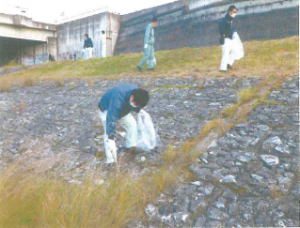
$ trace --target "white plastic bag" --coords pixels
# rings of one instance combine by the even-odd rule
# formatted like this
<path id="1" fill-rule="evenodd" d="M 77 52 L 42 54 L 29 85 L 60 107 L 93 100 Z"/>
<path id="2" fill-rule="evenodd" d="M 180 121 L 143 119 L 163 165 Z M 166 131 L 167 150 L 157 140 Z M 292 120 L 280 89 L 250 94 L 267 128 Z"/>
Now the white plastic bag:
<path id="1" fill-rule="evenodd" d="M 158 137 L 155 130 L 152 120 L 149 114 L 143 110 L 141 110 L 138 115 L 137 118 L 138 138 L 137 145 L 136 147 L 145 151 L 149 151 L 156 147 L 158 142 Z"/>
<path id="2" fill-rule="evenodd" d="M 153 64 L 154 66 L 157 65 L 156 58 L 154 56 L 153 60 Z M 147 60 L 147 64 L 149 64 L 149 60 Z"/>
<path id="3" fill-rule="evenodd" d="M 104 141 L 104 148 L 106 156 L 107 161 L 105 162 L 109 164 L 110 163 L 117 162 L 117 148 L 114 141 L 108 139 L 108 135 L 106 133 L 106 127 L 107 111 L 101 112 L 99 109 L 99 117 L 101 120 L 103 125 L 104 131 L 103 139 Z"/>
<path id="4" fill-rule="evenodd" d="M 235 60 L 239 60 L 244 57 L 244 50 L 243 45 L 239 36 L 236 32 L 233 35 L 232 51 L 232 55 Z"/>

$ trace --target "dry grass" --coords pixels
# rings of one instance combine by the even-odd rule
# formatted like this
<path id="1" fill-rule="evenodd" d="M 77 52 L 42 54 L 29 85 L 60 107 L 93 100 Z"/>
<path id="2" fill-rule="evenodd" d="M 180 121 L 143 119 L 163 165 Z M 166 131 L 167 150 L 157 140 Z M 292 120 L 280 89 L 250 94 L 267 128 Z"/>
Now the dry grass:
<path id="1" fill-rule="evenodd" d="M 64 79 L 63 79 L 59 77 L 54 77 L 50 80 L 54 82 L 55 86 L 60 88 L 64 86 Z"/>
<path id="2" fill-rule="evenodd" d="M 11 91 L 11 86 L 12 86 L 10 82 L 10 80 L 4 79 L 3 78 L 0 82 L 0 92 L 4 92 L 7 93 Z"/>
<path id="3" fill-rule="evenodd" d="M 222 115 L 224 118 L 228 117 L 232 117 L 235 113 L 238 107 L 238 104 L 234 104 L 236 105 L 229 106 L 224 109 Z"/>
<path id="4" fill-rule="evenodd" d="M 17 164 L 0 175 L 0 228 L 16 228 L 20 227 L 33 228 L 52 228 L 56 227 L 71 228 L 118 228 L 123 226 L 135 219 L 142 217 L 145 205 L 156 198 L 161 191 L 168 187 L 178 180 L 178 177 L 191 178 L 188 170 L 189 165 L 202 153 L 195 150 L 194 142 L 188 142 L 178 149 L 169 149 L 163 157 L 164 164 L 154 170 L 149 171 L 144 177 L 137 177 L 129 172 L 124 172 L 116 170 L 111 171 L 105 182 L 101 185 L 94 184 L 93 179 L 89 178 L 80 185 L 72 185 L 63 181 L 58 178 L 49 177 L 22 164 Z"/>
<path id="5" fill-rule="evenodd" d="M 214 119 L 216 120 L 213 120 L 205 124 L 202 128 L 200 132 L 200 138 L 203 138 L 208 135 L 211 131 L 216 129 L 220 124 L 220 120 Z"/>
<path id="6" fill-rule="evenodd" d="M 112 171 L 106 181 L 101 185 L 94 184 L 92 178 L 88 178 L 85 182 L 80 185 L 71 185 L 62 181 L 58 178 L 51 178 L 41 174 L 37 174 L 31 167 L 26 169 L 20 164 L 8 170 L 0 176 L 0 228 L 16 228 L 20 227 L 33 228 L 50 228 L 54 227 L 73 228 L 118 228 L 124 226 L 130 222 L 143 216 L 143 212 L 145 205 L 155 199 L 159 193 L 177 181 L 180 176 L 187 180 L 191 178 L 188 168 L 202 152 L 197 150 L 198 141 L 204 138 L 212 131 L 216 131 L 221 135 L 228 131 L 232 126 L 238 122 L 243 120 L 253 107 L 251 100 L 247 103 L 243 104 L 239 104 L 236 115 L 232 115 L 228 124 L 221 119 L 216 119 L 211 121 L 204 125 L 198 137 L 191 141 L 186 142 L 181 148 L 177 149 L 169 147 L 163 157 L 164 164 L 154 170 L 151 169 L 148 173 L 141 177 L 137 177 L 128 172 L 122 172 L 122 170 Z M 272 84 L 272 80 L 266 80 L 258 87 L 265 92 L 258 91 L 259 96 L 253 100 L 259 99 L 267 94 L 265 86 L 270 89 L 269 85 Z M 277 192 L 273 191 L 273 197 L 277 197 Z M 245 110 L 245 106 L 250 107 Z"/>
<path id="7" fill-rule="evenodd" d="M 231 120 L 228 124 L 220 119 L 213 120 L 204 125 L 197 139 L 187 142 L 179 149 L 169 148 L 163 157 L 164 163 L 154 171 L 150 171 L 143 177 L 136 177 L 127 172 L 112 172 L 103 185 L 95 185 L 91 177 L 80 185 L 71 185 L 57 178 L 50 177 L 34 171 L 31 167 L 27 168 L 19 164 L 2 173 L 0 177 L 0 228 L 96 228 L 118 228 L 143 215 L 143 210 L 146 204 L 156 198 L 161 191 L 177 181 L 178 177 L 188 176 L 187 168 L 202 152 L 195 149 L 198 140 L 206 137 L 210 132 L 215 130 L 221 135 L 228 131 L 234 122 L 241 120 L 232 120 L 237 116 L 242 120 L 251 111 L 253 99 L 260 99 L 263 95 L 259 92 L 266 87 L 275 88 L 280 84 L 282 79 L 277 79 L 283 69 L 287 75 L 298 71 L 298 52 L 298 40 L 294 37 L 281 40 L 271 41 L 258 41 L 246 43 L 245 47 L 247 56 L 236 65 L 243 70 L 236 69 L 237 75 L 266 75 L 277 72 L 257 88 L 257 92 L 255 96 L 250 91 L 244 91 L 239 94 L 239 104 L 235 115 L 230 112 Z M 34 85 L 41 80 L 46 80 L 58 74 L 61 79 L 65 79 L 71 75 L 75 77 L 86 76 L 99 76 L 112 77 L 120 74 L 135 75 L 135 65 L 141 56 L 136 54 L 100 59 L 92 59 L 88 61 L 71 61 L 52 63 L 0 79 L 0 88 L 5 87 L 3 81 L 10 85 Z M 192 63 L 186 64 L 187 61 L 192 61 L 200 66 L 192 71 L 208 76 L 217 72 L 220 55 L 219 47 L 191 49 L 187 48 L 170 51 L 158 52 L 156 56 L 159 62 L 157 73 L 153 72 L 150 76 L 169 74 L 171 70 L 178 71 L 178 75 L 185 75 Z M 289 58 L 282 64 L 280 62 L 287 52 L 294 57 Z M 245 105 L 249 105 L 249 109 L 244 113 L 240 111 Z M 278 69 L 276 64 L 283 68 Z M 174 65 L 177 69 L 170 67 Z M 256 69 L 259 74 L 255 73 Z"/>
<path id="8" fill-rule="evenodd" d="M 238 96 L 239 104 L 241 104 L 248 103 L 248 102 L 253 100 L 257 95 L 258 90 L 257 88 L 251 89 L 253 88 L 248 88 L 244 89 L 238 92 Z"/>
<path id="9" fill-rule="evenodd" d="M 21 78 L 28 77 L 35 81 L 46 80 L 50 80 L 60 77 L 62 80 L 70 78 L 76 78 L 99 77 L 106 79 L 117 79 L 127 77 L 145 76 L 146 78 L 169 76 L 182 77 L 191 76 L 204 78 L 209 77 L 223 77 L 240 76 L 244 77 L 256 75 L 262 77 L 270 76 L 275 77 L 283 75 L 292 75 L 298 73 L 299 65 L 299 43 L 298 36 L 276 40 L 245 42 L 244 46 L 246 55 L 242 60 L 236 62 L 234 66 L 235 70 L 224 74 L 219 72 L 219 67 L 221 56 L 221 50 L 220 46 L 197 48 L 180 48 L 175 50 L 161 51 L 155 53 L 158 64 L 155 71 L 151 72 L 145 71 L 141 73 L 137 71 L 136 66 L 142 56 L 141 54 L 129 54 L 98 59 L 94 58 L 87 61 L 84 60 L 53 62 L 36 66 L 8 76 L 13 82 Z"/>

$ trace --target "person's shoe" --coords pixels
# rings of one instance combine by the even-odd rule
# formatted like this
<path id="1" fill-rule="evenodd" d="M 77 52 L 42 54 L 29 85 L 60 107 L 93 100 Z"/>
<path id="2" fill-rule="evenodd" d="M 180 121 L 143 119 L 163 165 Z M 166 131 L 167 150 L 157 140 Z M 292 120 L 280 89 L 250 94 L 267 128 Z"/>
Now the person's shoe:
<path id="1" fill-rule="evenodd" d="M 114 169 L 114 167 L 115 169 L 117 165 L 114 161 L 113 163 L 105 163 L 103 166 L 103 170 L 105 171 L 109 171 Z"/>
<path id="2" fill-rule="evenodd" d="M 220 72 L 225 73 L 228 71 L 222 70 L 220 70 Z"/>
<path id="3" fill-rule="evenodd" d="M 153 68 L 151 68 L 146 70 L 150 71 L 154 71 L 156 69 Z"/>
<path id="4" fill-rule="evenodd" d="M 141 73 L 143 71 L 141 67 L 137 66 L 138 69 Z"/>
<path id="5" fill-rule="evenodd" d="M 143 153 L 143 150 L 139 149 L 135 147 L 130 147 L 132 148 L 126 148 L 127 152 L 127 153 L 131 153 L 131 154 L 135 155 Z"/>
<path id="6" fill-rule="evenodd" d="M 234 68 L 232 66 L 228 64 L 227 67 L 228 69 L 232 70 Z"/>

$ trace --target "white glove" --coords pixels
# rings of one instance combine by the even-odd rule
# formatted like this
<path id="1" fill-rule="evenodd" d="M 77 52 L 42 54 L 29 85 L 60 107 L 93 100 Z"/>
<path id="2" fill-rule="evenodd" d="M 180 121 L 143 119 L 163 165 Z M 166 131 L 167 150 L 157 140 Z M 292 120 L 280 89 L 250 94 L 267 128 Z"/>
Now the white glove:
<path id="1" fill-rule="evenodd" d="M 146 44 L 145 43 L 144 48 L 148 48 L 148 44 Z"/>
<path id="2" fill-rule="evenodd" d="M 110 139 L 107 139 L 107 150 L 106 154 L 107 158 L 107 163 L 117 162 L 117 149 L 115 141 Z"/>
<path id="3" fill-rule="evenodd" d="M 141 109 L 139 112 L 140 115 L 145 115 L 146 111 L 143 110 L 145 109 Z"/>

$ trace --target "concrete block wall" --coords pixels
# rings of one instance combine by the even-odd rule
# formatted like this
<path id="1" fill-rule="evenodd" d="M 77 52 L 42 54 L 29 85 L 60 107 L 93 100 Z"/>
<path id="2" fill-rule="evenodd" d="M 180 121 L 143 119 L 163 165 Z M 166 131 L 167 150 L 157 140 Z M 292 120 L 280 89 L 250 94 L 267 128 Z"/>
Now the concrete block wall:
<path id="1" fill-rule="evenodd" d="M 208 5 L 202 4 L 207 0 L 194 0 L 189 2 L 191 10 L 187 11 L 185 6 L 180 1 L 123 16 L 121 27 L 119 33 L 119 37 L 115 51 L 115 56 L 122 53 L 143 52 L 143 40 L 145 27 L 151 20 L 152 14 L 157 14 L 159 18 L 158 25 L 155 29 L 156 39 L 155 50 L 175 49 L 181 47 L 196 47 L 218 45 L 219 41 L 218 22 L 225 15 L 228 8 L 231 4 L 235 4 L 239 10 L 238 15 L 234 22 L 234 26 L 238 32 L 243 41 L 270 39 L 276 39 L 300 34 L 299 33 L 299 17 L 298 13 L 299 5 L 299 0 L 261 0 L 249 1 L 243 0 L 235 1 L 215 0 Z"/>
<path id="2" fill-rule="evenodd" d="M 21 52 L 21 63 L 25 65 L 32 65 L 44 63 L 48 61 L 48 53 L 47 44 L 38 44 L 40 45 L 35 45 L 27 47 L 24 47 Z"/>

